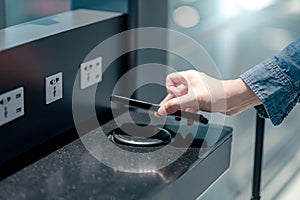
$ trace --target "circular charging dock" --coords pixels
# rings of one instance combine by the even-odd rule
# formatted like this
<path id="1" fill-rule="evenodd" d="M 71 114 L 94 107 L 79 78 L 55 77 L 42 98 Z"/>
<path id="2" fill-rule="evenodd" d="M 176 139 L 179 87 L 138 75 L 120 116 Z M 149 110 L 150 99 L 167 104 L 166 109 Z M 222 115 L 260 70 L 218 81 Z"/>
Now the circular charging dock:
<path id="1" fill-rule="evenodd" d="M 144 130 L 147 132 L 147 135 L 153 135 L 149 137 L 142 136 L 146 133 L 140 134 L 133 129 L 135 128 L 128 129 L 126 130 L 134 131 L 132 135 L 130 133 L 126 133 L 120 128 L 115 129 L 110 133 L 111 137 L 111 140 L 116 143 L 131 146 L 138 146 L 142 147 L 151 146 L 158 146 L 167 144 L 171 141 L 172 137 L 170 132 L 165 129 L 154 126 L 146 126 Z M 128 128 L 131 125 L 129 124 L 124 125 Z"/>

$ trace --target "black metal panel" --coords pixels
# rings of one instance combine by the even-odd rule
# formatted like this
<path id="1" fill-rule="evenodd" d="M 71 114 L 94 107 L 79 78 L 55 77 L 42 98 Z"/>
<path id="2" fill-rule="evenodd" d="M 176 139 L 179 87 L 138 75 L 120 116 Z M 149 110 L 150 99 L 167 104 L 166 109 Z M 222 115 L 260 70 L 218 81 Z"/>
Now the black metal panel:
<path id="1" fill-rule="evenodd" d="M 101 0 L 72 0 L 72 9 L 81 8 L 86 8 L 99 10 L 120 11 L 128 14 L 128 21 L 127 28 L 130 29 L 142 27 L 158 27 L 167 28 L 168 24 L 168 0 Z M 167 53 L 163 51 L 154 49 L 144 49 L 132 52 L 130 58 L 130 65 L 132 68 L 142 64 L 151 63 L 167 64 Z M 165 88 L 161 86 L 154 84 L 149 84 L 137 90 L 132 96 L 139 99 L 150 102 L 157 103 L 162 100 L 166 93 Z M 135 46 L 139 36 L 134 34 L 130 43 L 133 47 Z M 158 38 L 167 49 L 167 34 L 161 38 Z M 138 74 L 136 78 L 140 78 Z M 132 82 L 136 82 L 133 79 Z"/>
<path id="2" fill-rule="evenodd" d="M 151 27 L 156 27 L 167 28 L 168 16 L 168 0 L 150 0 L 152 1 L 144 0 L 131 0 L 131 9 L 129 13 L 129 17 L 132 22 L 130 25 L 130 28 Z M 132 64 L 133 66 L 137 66 L 149 63 L 159 63 L 164 65 L 167 64 L 167 53 L 164 51 L 156 49 L 144 49 L 136 51 L 135 60 Z M 154 103 L 159 103 L 163 98 L 166 94 L 165 88 L 156 84 L 148 84 L 136 90 L 136 98 L 146 101 Z M 163 46 L 167 49 L 167 34 L 158 39 Z M 137 41 L 140 35 L 135 35 Z M 162 74 L 163 80 L 167 74 Z"/>
<path id="3" fill-rule="evenodd" d="M 0 60 L 1 64 L 0 69 L 0 94 L 23 85 L 25 92 L 25 115 L 22 117 L 0 127 L 1 138 L 0 145 L 0 166 L 6 162 L 64 132 L 74 126 L 72 112 L 72 93 L 73 85 L 77 71 L 80 65 L 91 50 L 103 40 L 119 32 L 124 31 L 126 22 L 124 16 L 120 16 L 103 21 L 58 34 L 35 41 L 0 52 Z M 102 76 L 105 77 L 98 88 L 98 91 L 105 91 L 105 93 L 98 92 L 96 97 L 97 99 L 97 105 L 107 105 L 112 90 L 116 82 L 126 68 L 126 58 L 124 56 L 116 60 Z M 45 104 L 44 78 L 58 72 L 63 72 L 64 86 L 63 99 L 48 105 Z M 105 108 L 100 106 L 97 112 L 105 112 Z"/>

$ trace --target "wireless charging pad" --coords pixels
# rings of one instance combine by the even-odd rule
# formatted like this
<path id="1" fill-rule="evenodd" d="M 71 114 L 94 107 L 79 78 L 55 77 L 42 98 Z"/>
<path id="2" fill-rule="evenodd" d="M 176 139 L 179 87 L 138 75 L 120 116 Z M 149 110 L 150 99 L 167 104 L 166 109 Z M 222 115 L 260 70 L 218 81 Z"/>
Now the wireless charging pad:
<path id="1" fill-rule="evenodd" d="M 139 134 L 133 127 L 137 126 L 136 125 L 134 126 L 130 124 L 125 124 L 126 128 L 128 128 L 124 130 L 129 130 L 133 132 L 129 133 L 125 133 L 121 128 L 114 129 L 110 134 L 111 135 L 111 139 L 113 142 L 125 145 L 134 146 L 138 146 L 142 147 L 149 146 L 158 146 L 167 144 L 171 141 L 172 137 L 170 132 L 165 129 L 154 126 L 146 126 L 144 130 L 147 132 L 147 135 L 153 135 L 149 137 L 142 136 L 146 134 L 144 133 Z"/>

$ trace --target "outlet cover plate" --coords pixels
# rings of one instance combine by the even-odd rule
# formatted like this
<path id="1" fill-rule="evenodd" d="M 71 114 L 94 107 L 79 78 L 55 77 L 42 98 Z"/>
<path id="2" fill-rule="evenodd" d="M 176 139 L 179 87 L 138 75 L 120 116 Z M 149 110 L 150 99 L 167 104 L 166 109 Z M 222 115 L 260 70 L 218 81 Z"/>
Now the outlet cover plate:
<path id="1" fill-rule="evenodd" d="M 56 101 L 63 98 L 63 79 L 62 72 L 60 72 L 58 73 L 45 78 L 45 83 L 46 99 L 46 103 L 47 105 Z"/>
<path id="2" fill-rule="evenodd" d="M 23 87 L 19 87 L 19 88 L 12 90 L 0 95 L 0 126 L 1 126 L 11 121 L 24 115 L 25 111 L 24 110 L 24 89 Z"/>
<path id="3" fill-rule="evenodd" d="M 83 89 L 89 87 L 98 83 L 102 80 L 102 57 L 98 57 L 96 58 L 91 60 L 83 63 L 80 66 L 80 88 Z"/>

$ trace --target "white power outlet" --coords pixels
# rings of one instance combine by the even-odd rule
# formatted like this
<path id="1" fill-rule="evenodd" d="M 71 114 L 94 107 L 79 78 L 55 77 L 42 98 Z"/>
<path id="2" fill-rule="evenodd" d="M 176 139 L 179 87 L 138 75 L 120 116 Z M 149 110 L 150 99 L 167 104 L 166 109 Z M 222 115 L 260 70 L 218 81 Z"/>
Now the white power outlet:
<path id="1" fill-rule="evenodd" d="M 24 88 L 22 87 L 15 89 L 0 95 L 0 126 L 9 122 L 24 115 Z"/>
<path id="2" fill-rule="evenodd" d="M 80 69 L 80 88 L 83 89 L 84 89 L 98 83 L 102 80 L 102 57 L 99 57 L 81 64 Z"/>
<path id="3" fill-rule="evenodd" d="M 60 72 L 58 73 L 48 77 L 46 77 L 45 82 L 46 100 L 46 104 L 49 104 L 58 100 L 62 98 L 63 96 L 63 85 L 62 72 Z"/>

